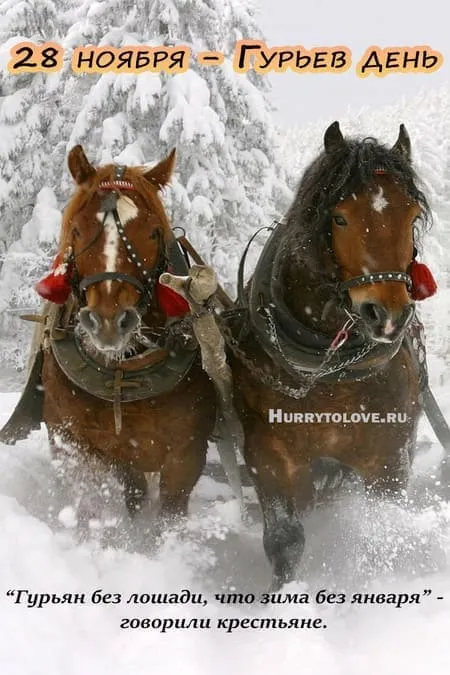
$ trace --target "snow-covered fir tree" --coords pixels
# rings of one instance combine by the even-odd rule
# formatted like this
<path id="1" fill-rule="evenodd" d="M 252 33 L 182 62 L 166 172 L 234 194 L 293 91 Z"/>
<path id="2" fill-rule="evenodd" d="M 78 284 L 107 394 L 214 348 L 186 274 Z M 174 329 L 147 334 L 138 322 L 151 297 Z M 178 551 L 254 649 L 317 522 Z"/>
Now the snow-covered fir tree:
<path id="1" fill-rule="evenodd" d="M 26 337 L 29 333 L 17 316 L 7 310 L 36 303 L 31 284 L 47 265 L 49 253 L 53 247 L 58 225 L 53 217 L 53 232 L 47 228 L 49 204 L 56 206 L 56 199 L 50 186 L 54 183 L 55 169 L 52 162 L 53 141 L 51 130 L 56 129 L 58 117 L 58 100 L 55 94 L 55 78 L 41 73 L 10 74 L 7 69 L 11 46 L 26 40 L 40 44 L 57 38 L 57 12 L 54 0 L 2 0 L 0 4 L 0 260 L 0 346 L 4 360 L 21 365 L 26 353 Z"/>
<path id="2" fill-rule="evenodd" d="M 239 0 L 96 0 L 60 0 L 56 10 L 53 0 L 28 0 L 24 2 L 4 1 L 0 27 L 4 65 L 11 45 L 22 39 L 59 42 L 67 49 L 64 71 L 47 75 L 4 76 L 0 115 L 1 124 L 0 159 L 4 164 L 0 195 L 7 263 L 0 281 L 0 308 L 11 307 L 12 298 L 31 298 L 17 287 L 21 276 L 5 273 L 16 266 L 8 257 L 22 255 L 35 234 L 30 250 L 43 249 L 48 264 L 49 239 L 55 241 L 58 233 L 57 219 L 51 218 L 53 233 L 46 227 L 44 236 L 38 234 L 41 229 L 32 206 L 46 200 L 53 215 L 53 199 L 45 188 L 53 190 L 60 209 L 72 191 L 72 182 L 65 167 L 68 149 L 80 142 L 93 162 L 154 163 L 176 146 L 177 160 L 175 177 L 164 198 L 173 224 L 184 227 L 207 260 L 215 265 L 222 281 L 234 282 L 239 255 L 251 233 L 285 211 L 290 195 L 277 152 L 277 139 L 267 98 L 267 80 L 252 73 L 245 75 L 235 73 L 231 67 L 235 42 L 244 37 L 260 37 L 251 2 Z M 176 76 L 162 73 L 77 75 L 70 68 L 71 52 L 76 46 L 89 45 L 140 45 L 150 46 L 184 44 L 193 50 L 188 72 Z M 211 49 L 225 53 L 224 65 L 204 68 L 196 62 L 196 53 Z M 40 274 L 38 263 L 29 267 Z M 20 37 L 13 33 L 20 26 Z"/>
<path id="3" fill-rule="evenodd" d="M 74 120 L 69 145 L 82 142 L 97 164 L 114 160 L 124 163 L 154 162 L 176 146 L 177 160 L 175 175 L 166 201 L 173 224 L 183 226 L 199 248 L 214 265 L 222 279 L 233 281 L 239 255 L 245 242 L 252 232 L 283 212 L 290 196 L 277 153 L 277 141 L 267 97 L 267 83 L 261 76 L 236 74 L 231 66 L 236 40 L 260 35 L 250 3 L 234 0 L 141 0 L 137 2 L 117 2 L 83 3 L 78 21 L 72 11 L 73 24 L 68 31 L 66 46 L 73 47 L 95 40 L 99 44 L 119 46 L 138 44 L 153 46 L 183 44 L 191 48 L 192 56 L 188 72 L 176 75 L 158 74 L 106 74 L 95 78 L 74 76 L 66 81 L 72 98 L 85 98 Z M 225 63 L 219 67 L 202 67 L 196 63 L 197 52 L 215 49 L 226 54 Z M 86 79 L 90 88 L 86 93 Z"/>
<path id="4" fill-rule="evenodd" d="M 30 217 L 37 193 L 49 178 L 49 128 L 55 115 L 50 78 L 41 73 L 12 75 L 6 69 L 11 47 L 21 41 L 28 40 L 39 43 L 54 39 L 56 34 L 56 9 L 53 0 L 2 0 L 0 4 L 0 49 L 2 70 L 0 74 L 0 238 L 7 246 L 19 237 L 23 226 Z"/>

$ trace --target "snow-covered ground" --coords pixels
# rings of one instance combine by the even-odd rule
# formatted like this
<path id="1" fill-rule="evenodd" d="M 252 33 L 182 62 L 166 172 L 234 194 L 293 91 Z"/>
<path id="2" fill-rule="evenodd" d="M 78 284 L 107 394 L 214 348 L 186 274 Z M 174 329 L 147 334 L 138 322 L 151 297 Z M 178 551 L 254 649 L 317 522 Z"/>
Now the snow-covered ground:
<path id="1" fill-rule="evenodd" d="M 259 595 L 267 590 L 270 575 L 261 544 L 261 528 L 251 489 L 247 493 L 254 519 L 244 526 L 228 488 L 204 476 L 193 495 L 189 520 L 157 540 L 150 530 L 151 513 L 145 509 L 132 524 L 124 511 L 118 487 L 112 491 L 107 508 L 110 524 L 117 520 L 115 527 L 92 529 L 91 537 L 82 542 L 71 527 L 69 495 L 57 490 L 44 429 L 12 447 L 0 445 L 0 586 L 0 675 L 149 675 L 171 675 L 272 674 L 338 675 L 414 673 L 447 674 L 450 662 L 450 574 L 450 506 L 436 497 L 440 450 L 427 424 L 423 423 L 420 436 L 424 450 L 416 462 L 409 506 L 372 502 L 360 495 L 344 495 L 334 504 L 311 513 L 305 520 L 307 541 L 301 582 L 291 584 L 286 591 L 312 595 L 310 604 L 224 605 L 215 599 L 215 594 L 230 591 Z M 322 618 L 326 628 L 293 629 L 279 628 L 217 628 L 217 619 L 247 618 Z M 203 594 L 207 604 L 136 605 L 125 601 L 133 594 L 176 593 L 184 589 Z M 164 634 L 157 628 L 120 628 L 123 618 L 210 619 L 210 628 L 169 628 Z M 361 605 L 349 603 L 352 593 L 419 593 L 421 602 L 397 607 L 384 604 Z M 28 607 L 23 593 L 15 604 L 20 589 L 39 594 L 85 594 L 86 604 L 59 604 Z M 320 589 L 346 594 L 347 601 L 340 605 L 316 605 L 313 598 Z M 97 590 L 123 596 L 120 604 L 91 604 L 91 594 Z M 5 422 L 19 395 L 0 394 L 0 424 Z M 435 386 L 435 391 L 450 418 L 450 392 Z M 442 363 L 432 359 L 435 383 Z"/>
<path id="2" fill-rule="evenodd" d="M 108 484 L 109 500 L 100 514 L 103 528 L 94 523 L 89 538 L 81 541 L 73 525 L 72 495 L 57 488 L 44 429 L 14 447 L 0 446 L 0 675 L 178 675 L 263 675 L 301 673 L 305 675 L 393 675 L 398 673 L 444 675 L 450 670 L 450 505 L 440 499 L 439 473 L 440 449 L 429 426 L 423 422 L 420 435 L 421 453 L 416 460 L 408 504 L 398 505 L 370 501 L 360 495 L 342 495 L 334 505 L 324 506 L 305 517 L 307 543 L 299 582 L 286 589 L 291 593 L 310 593 L 311 603 L 222 605 L 214 596 L 228 591 L 259 595 L 269 587 L 270 571 L 263 552 L 261 524 L 253 490 L 247 489 L 253 521 L 242 525 L 238 509 L 227 486 L 204 476 L 194 492 L 188 521 L 157 539 L 153 529 L 151 508 L 145 509 L 133 523 L 128 519 L 117 484 Z M 407 121 L 412 137 L 420 175 L 425 179 L 435 215 L 435 225 L 424 246 L 424 256 L 440 283 L 440 294 L 423 304 L 422 314 L 428 338 L 432 387 L 450 420 L 449 303 L 447 248 L 448 234 L 448 156 L 447 131 L 450 94 L 448 87 L 430 97 L 430 116 L 415 120 L 411 103 L 366 117 L 363 113 L 343 122 L 346 133 L 373 133 L 394 142 L 400 120 Z M 285 159 L 297 176 L 322 143 L 323 127 L 286 134 Z M 217 628 L 218 619 L 247 619 L 322 619 L 327 628 Z M 176 593 L 184 589 L 203 594 L 208 604 L 135 605 L 126 601 L 133 594 Z M 0 384 L 0 425 L 4 423 L 17 400 L 22 374 L 3 368 Z M 23 589 L 32 594 L 85 594 L 86 604 L 46 604 L 41 608 L 27 606 L 24 592 L 16 605 L 17 591 Z M 401 606 L 351 603 L 352 594 L 420 594 L 420 603 Z M 1 350 L 23 352 L 14 326 L 0 334 Z M 313 598 L 322 589 L 347 595 L 345 604 L 316 605 Z M 89 601 L 93 591 L 122 595 L 120 604 L 94 604 Z M 171 628 L 162 634 L 157 620 L 184 619 L 190 628 Z M 155 628 L 120 628 L 124 619 L 152 620 Z M 249 269 L 259 253 L 256 245 L 249 259 Z M 201 620 L 210 620 L 210 628 L 200 628 Z M 228 282 L 236 272 L 230 264 Z"/>

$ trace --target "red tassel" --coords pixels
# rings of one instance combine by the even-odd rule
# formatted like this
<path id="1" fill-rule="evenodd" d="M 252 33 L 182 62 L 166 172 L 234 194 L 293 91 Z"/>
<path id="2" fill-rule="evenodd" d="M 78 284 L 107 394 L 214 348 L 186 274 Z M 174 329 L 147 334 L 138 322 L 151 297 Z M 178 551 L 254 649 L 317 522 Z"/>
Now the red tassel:
<path id="1" fill-rule="evenodd" d="M 56 257 L 52 265 L 52 272 L 43 279 L 38 282 L 34 287 L 37 293 L 44 299 L 57 304 L 64 304 L 68 299 L 72 289 L 70 283 L 71 267 L 69 263 L 64 262 L 64 257 L 61 252 Z"/>
<path id="2" fill-rule="evenodd" d="M 188 313 L 190 310 L 189 305 L 186 300 L 172 289 L 157 282 L 156 285 L 156 296 L 160 307 L 167 317 L 172 317 L 181 316 Z"/>
<path id="3" fill-rule="evenodd" d="M 413 300 L 423 300 L 434 295 L 437 290 L 437 284 L 429 268 L 424 264 L 413 260 L 410 267 L 409 273 L 412 280 L 412 288 L 410 294 Z"/>
<path id="4" fill-rule="evenodd" d="M 51 273 L 36 284 L 35 287 L 36 292 L 44 299 L 57 304 L 64 304 L 67 300 L 71 292 L 71 287 L 66 274 L 58 275 L 53 274 L 55 273 Z"/>

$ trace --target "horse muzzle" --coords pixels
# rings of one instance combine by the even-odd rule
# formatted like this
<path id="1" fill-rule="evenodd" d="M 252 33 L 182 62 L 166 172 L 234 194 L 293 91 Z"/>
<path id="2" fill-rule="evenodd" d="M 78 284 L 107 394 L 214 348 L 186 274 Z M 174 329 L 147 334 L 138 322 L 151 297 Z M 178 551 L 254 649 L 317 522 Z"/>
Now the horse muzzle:
<path id="1" fill-rule="evenodd" d="M 114 316 L 107 318 L 102 316 L 96 311 L 85 307 L 80 310 L 79 319 L 81 327 L 88 336 L 97 350 L 105 353 L 120 352 L 126 349 L 132 336 L 140 324 L 140 315 L 134 307 L 124 309 L 122 308 L 117 311 Z"/>
<path id="2" fill-rule="evenodd" d="M 385 305 L 380 302 L 375 300 L 371 301 L 364 301 L 355 308 L 358 312 L 361 318 L 366 333 L 369 338 L 376 342 L 391 343 L 396 341 L 401 338 L 412 319 L 414 315 L 415 307 L 414 303 L 410 303 L 403 307 L 399 313 L 394 314 L 387 309 Z"/>

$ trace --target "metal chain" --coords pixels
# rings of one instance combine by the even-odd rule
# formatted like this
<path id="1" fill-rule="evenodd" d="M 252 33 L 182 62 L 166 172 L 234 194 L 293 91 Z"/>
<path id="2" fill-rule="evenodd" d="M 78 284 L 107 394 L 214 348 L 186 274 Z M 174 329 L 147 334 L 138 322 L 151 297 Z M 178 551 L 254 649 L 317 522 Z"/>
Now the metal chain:
<path id="1" fill-rule="evenodd" d="M 354 356 L 331 368 L 326 367 L 348 338 L 348 330 L 356 322 L 352 316 L 340 330 L 330 345 L 320 366 L 310 375 L 299 372 L 299 376 L 305 380 L 305 385 L 300 388 L 294 387 L 284 384 L 260 367 L 255 364 L 239 346 L 232 333 L 231 329 L 225 322 L 221 320 L 221 328 L 225 341 L 232 352 L 251 373 L 265 385 L 290 397 L 296 399 L 304 398 L 311 390 L 319 379 L 324 376 L 339 371 L 363 358 L 376 346 L 369 343 Z M 277 348 L 289 364 L 290 362 L 284 353 L 280 344 L 274 321 L 269 310 L 270 330 Z"/>
<path id="2" fill-rule="evenodd" d="M 363 358 L 375 348 L 375 343 L 368 343 L 363 347 L 352 357 L 344 361 L 338 362 L 334 367 L 326 368 L 326 366 L 331 360 L 338 350 L 344 345 L 348 338 L 348 332 L 358 319 L 345 310 L 349 318 L 338 332 L 328 348 L 324 358 L 318 369 L 311 378 L 315 381 L 325 375 L 332 374 L 340 371 L 349 365 L 359 361 Z M 284 352 L 279 340 L 276 325 L 270 308 L 267 308 L 267 317 L 270 328 L 272 338 L 283 357 L 292 368 L 296 370 L 296 364 L 291 362 Z"/>
<path id="3" fill-rule="evenodd" d="M 237 341 L 234 337 L 230 328 L 226 323 L 221 321 L 221 331 L 227 345 L 237 359 L 249 370 L 251 374 L 263 384 L 292 398 L 299 399 L 304 397 L 308 392 L 305 387 L 301 388 L 290 387 L 282 383 L 260 367 L 256 365 L 238 345 Z"/>

